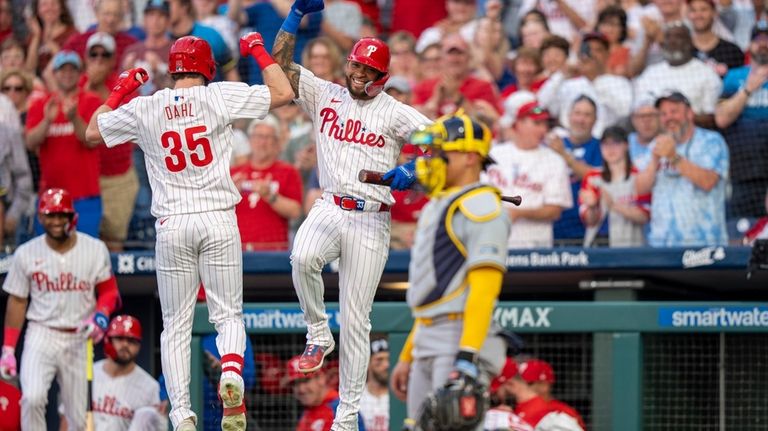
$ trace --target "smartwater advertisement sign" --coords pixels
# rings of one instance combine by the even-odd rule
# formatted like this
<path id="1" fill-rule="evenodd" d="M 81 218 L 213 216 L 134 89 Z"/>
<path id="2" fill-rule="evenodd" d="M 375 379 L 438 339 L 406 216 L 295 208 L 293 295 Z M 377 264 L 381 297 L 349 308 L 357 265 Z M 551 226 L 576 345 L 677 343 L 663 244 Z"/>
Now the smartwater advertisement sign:
<path id="1" fill-rule="evenodd" d="M 658 323 L 660 327 L 679 328 L 725 328 L 748 327 L 768 327 L 768 306 L 757 306 L 747 307 L 733 306 L 711 307 L 702 306 L 698 307 L 659 307 Z"/>
<path id="2" fill-rule="evenodd" d="M 303 313 L 300 308 L 248 308 L 244 313 L 243 318 L 246 329 L 297 329 L 306 328 L 306 324 Z M 340 326 L 340 312 L 337 310 L 327 310 L 329 321 L 329 326 L 331 330 L 338 330 Z"/>

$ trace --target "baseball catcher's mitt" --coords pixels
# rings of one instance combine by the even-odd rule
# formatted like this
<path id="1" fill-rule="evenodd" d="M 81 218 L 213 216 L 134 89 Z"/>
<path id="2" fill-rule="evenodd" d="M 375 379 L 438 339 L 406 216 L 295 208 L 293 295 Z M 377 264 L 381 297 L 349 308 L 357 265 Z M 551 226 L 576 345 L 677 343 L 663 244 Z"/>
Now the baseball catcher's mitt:
<path id="1" fill-rule="evenodd" d="M 430 394 L 424 402 L 421 407 L 417 423 L 420 431 L 468 431 L 475 430 L 482 421 L 489 406 L 489 395 L 485 387 L 472 377 L 454 370 L 450 376 L 445 386 Z"/>

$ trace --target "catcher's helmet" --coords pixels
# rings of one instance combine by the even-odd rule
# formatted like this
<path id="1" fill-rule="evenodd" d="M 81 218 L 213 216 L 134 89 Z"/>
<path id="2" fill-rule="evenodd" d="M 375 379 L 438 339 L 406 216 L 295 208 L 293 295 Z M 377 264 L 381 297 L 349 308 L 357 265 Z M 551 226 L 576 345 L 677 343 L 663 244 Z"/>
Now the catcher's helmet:
<path id="1" fill-rule="evenodd" d="M 472 119 L 461 111 L 454 114 L 445 116 L 440 118 L 430 125 L 421 127 L 411 134 L 410 142 L 415 145 L 421 146 L 424 151 L 432 155 L 417 157 L 416 162 L 416 172 L 417 180 L 427 189 L 429 196 L 434 196 L 442 190 L 446 182 L 446 159 L 440 156 L 439 151 L 476 152 L 484 158 L 484 164 L 493 163 L 492 159 L 488 156 L 491 145 L 491 132 L 485 125 Z"/>
<path id="2" fill-rule="evenodd" d="M 57 213 L 74 214 L 75 210 L 73 204 L 73 200 L 70 193 L 66 190 L 59 188 L 51 188 L 44 191 L 40 196 L 38 206 L 38 212 L 41 214 L 52 214 Z"/>
<path id="3" fill-rule="evenodd" d="M 113 360 L 117 358 L 117 353 L 111 341 L 111 337 L 122 337 L 135 339 L 141 341 L 142 337 L 142 329 L 140 321 L 135 317 L 128 315 L 119 315 L 112 319 L 110 323 L 104 339 L 104 351 L 105 355 Z"/>
<path id="4" fill-rule="evenodd" d="M 388 72 L 388 68 L 390 60 L 390 54 L 388 46 L 381 40 L 374 38 L 362 38 L 353 47 L 346 60 L 359 63 L 370 67 L 378 71 L 382 74 L 380 78 L 365 85 L 365 91 L 368 96 L 374 97 L 383 90 L 384 85 L 389 77 Z"/>
<path id="5" fill-rule="evenodd" d="M 210 45 L 204 40 L 195 36 L 184 36 L 175 41 L 170 50 L 169 59 L 169 74 L 190 73 L 198 73 L 202 75 L 209 81 L 213 79 L 216 69 L 215 63 Z"/>

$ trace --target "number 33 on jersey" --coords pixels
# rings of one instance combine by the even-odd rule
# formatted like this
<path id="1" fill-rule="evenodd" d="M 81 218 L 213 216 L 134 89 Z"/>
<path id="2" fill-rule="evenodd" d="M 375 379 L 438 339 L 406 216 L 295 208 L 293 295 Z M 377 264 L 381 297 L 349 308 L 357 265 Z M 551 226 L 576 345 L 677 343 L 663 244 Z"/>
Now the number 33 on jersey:
<path id="1" fill-rule="evenodd" d="M 229 209 L 238 203 L 241 197 L 229 175 L 233 136 L 230 123 L 237 118 L 262 118 L 267 114 L 270 103 L 270 94 L 266 86 L 251 86 L 236 82 L 220 82 L 202 86 L 179 89 L 164 89 L 149 97 L 137 98 L 113 111 L 98 116 L 98 125 L 107 147 L 112 147 L 125 142 L 134 142 L 144 151 L 148 174 L 153 192 L 152 215 L 159 217 L 182 213 L 193 213 Z"/>

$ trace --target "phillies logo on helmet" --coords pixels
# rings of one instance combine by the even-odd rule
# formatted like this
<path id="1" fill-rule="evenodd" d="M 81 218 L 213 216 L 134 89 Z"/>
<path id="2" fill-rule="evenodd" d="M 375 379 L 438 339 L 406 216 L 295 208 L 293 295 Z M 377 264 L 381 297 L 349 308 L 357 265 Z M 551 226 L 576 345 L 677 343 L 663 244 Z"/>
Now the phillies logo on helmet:
<path id="1" fill-rule="evenodd" d="M 368 56 L 371 56 L 376 50 L 377 52 L 377 47 L 372 45 L 371 45 L 367 47 L 366 48 L 368 52 Z"/>

